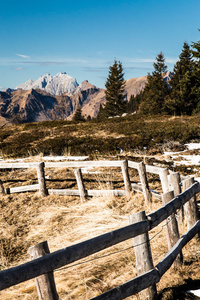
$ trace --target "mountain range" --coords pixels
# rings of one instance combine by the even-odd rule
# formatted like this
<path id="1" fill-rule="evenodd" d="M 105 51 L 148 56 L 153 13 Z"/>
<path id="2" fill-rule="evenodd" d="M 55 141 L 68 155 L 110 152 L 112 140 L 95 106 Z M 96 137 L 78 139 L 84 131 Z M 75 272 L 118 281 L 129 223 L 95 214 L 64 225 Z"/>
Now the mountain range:
<path id="1" fill-rule="evenodd" d="M 40 77 L 35 81 L 31 79 L 17 87 L 14 90 L 9 88 L 0 93 L 0 125 L 6 125 L 4 124 L 23 122 L 21 123 L 30 122 L 35 122 L 51 120 L 68 119 L 72 119 L 74 113 L 79 106 L 82 108 L 82 113 L 84 117 L 91 116 L 92 118 L 97 116 L 99 110 L 100 104 L 105 103 L 105 93 L 104 89 L 99 88 L 85 80 L 79 85 L 74 78 L 65 73 L 58 73 L 53 78 L 50 74 L 46 74 Z M 125 90 L 127 94 L 127 100 L 129 100 L 131 95 L 137 95 L 144 87 L 147 81 L 147 75 L 139 78 L 132 78 L 126 81 Z M 169 81 L 172 75 L 169 71 L 163 80 Z"/>
<path id="2" fill-rule="evenodd" d="M 23 83 L 15 88 L 18 89 L 28 90 L 32 89 L 38 89 L 43 90 L 50 94 L 59 96 L 60 95 L 65 93 L 69 93 L 75 89 L 78 85 L 77 80 L 64 72 L 63 73 L 59 73 L 52 77 L 50 74 L 45 74 L 40 77 L 36 80 L 31 79 L 24 83 Z"/>

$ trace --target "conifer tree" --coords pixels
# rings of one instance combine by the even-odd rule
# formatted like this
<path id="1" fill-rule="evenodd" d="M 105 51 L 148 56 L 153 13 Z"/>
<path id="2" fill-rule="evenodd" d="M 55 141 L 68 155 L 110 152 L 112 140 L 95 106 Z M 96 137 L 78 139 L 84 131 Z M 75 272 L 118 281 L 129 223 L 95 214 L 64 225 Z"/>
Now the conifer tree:
<path id="1" fill-rule="evenodd" d="M 172 89 L 170 96 L 166 102 L 166 111 L 169 113 L 178 115 L 183 114 L 191 114 L 194 109 L 196 105 L 195 95 L 193 91 L 194 79 L 194 66 L 195 66 L 189 44 L 186 41 L 183 46 L 183 49 L 176 64 L 175 64 L 173 72 L 173 76 L 170 82 L 170 85 Z"/>
<path id="2" fill-rule="evenodd" d="M 100 113 L 101 117 L 115 116 L 123 113 L 125 108 L 125 101 L 126 96 L 124 91 L 125 83 L 123 70 L 122 63 L 115 60 L 114 59 L 114 63 L 109 69 L 109 74 L 107 80 L 105 84 L 106 89 L 105 92 L 106 102 L 105 106 L 100 108 Z"/>
<path id="3" fill-rule="evenodd" d="M 138 109 L 141 101 L 141 93 L 137 94 L 136 96 L 132 95 L 131 94 L 129 102 L 127 102 L 126 111 L 128 113 L 132 113 L 137 112 Z"/>
<path id="4" fill-rule="evenodd" d="M 79 108 L 77 108 L 73 117 L 73 121 L 80 122 L 85 121 L 84 117 L 82 115 L 82 110 L 80 106 L 77 107 Z"/>
<path id="5" fill-rule="evenodd" d="M 152 115 L 159 114 L 164 112 L 165 99 L 169 93 L 169 89 L 167 84 L 163 79 L 163 74 L 164 76 L 167 70 L 167 66 L 165 64 L 165 60 L 164 55 L 161 51 L 156 58 L 156 62 L 152 65 L 154 65 L 154 70 L 151 75 L 149 74 L 148 73 L 147 79 L 147 83 L 143 91 L 142 96 L 142 100 L 140 105 L 139 110 L 142 114 L 147 114 Z"/>
<path id="6" fill-rule="evenodd" d="M 200 110 L 200 41 L 193 43 L 192 44 L 192 52 L 193 56 L 195 59 L 195 65 L 193 75 L 194 73 L 195 83 L 193 85 L 193 93 L 194 93 L 196 97 L 197 107 L 195 112 L 199 112 Z M 199 30 L 200 32 L 200 29 Z"/>

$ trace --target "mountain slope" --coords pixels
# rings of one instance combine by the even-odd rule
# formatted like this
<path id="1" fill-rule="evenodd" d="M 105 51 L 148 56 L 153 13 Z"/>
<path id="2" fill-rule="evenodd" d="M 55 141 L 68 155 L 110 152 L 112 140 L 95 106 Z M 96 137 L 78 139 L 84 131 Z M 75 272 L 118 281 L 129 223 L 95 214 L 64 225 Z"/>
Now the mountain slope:
<path id="1" fill-rule="evenodd" d="M 71 96 L 68 96 L 68 94 L 64 94 L 59 96 L 55 96 L 51 94 L 39 89 L 23 90 L 16 90 L 9 92 L 0 92 L 0 126 L 7 122 L 16 123 L 35 122 L 53 120 L 65 119 L 69 117 L 72 118 L 73 114 L 79 106 L 83 107 L 83 110 L 86 118 L 91 112 L 91 116 L 94 117 L 98 107 L 93 110 L 87 110 L 94 98 L 100 93 L 101 89 L 98 88 L 91 84 L 86 81 L 84 81 L 79 87 L 74 90 Z"/>
<path id="2" fill-rule="evenodd" d="M 48 74 L 43 75 L 36 81 L 31 80 L 19 86 L 17 90 L 8 89 L 3 92 L 0 92 L 0 125 L 3 125 L 8 122 L 34 122 L 51 120 L 66 119 L 71 120 L 76 110 L 79 106 L 82 108 L 82 113 L 84 117 L 91 116 L 92 118 L 97 117 L 100 105 L 106 102 L 105 97 L 105 90 L 97 87 L 85 80 L 79 86 L 75 79 L 69 79 L 70 76 L 65 73 L 59 73 L 53 77 Z M 139 78 L 132 78 L 126 81 L 125 90 L 127 94 L 127 100 L 129 101 L 131 95 L 136 95 L 143 90 L 147 81 L 147 75 Z M 165 82 L 169 82 L 172 75 L 169 71 L 164 77 Z M 27 90 L 25 90 L 31 86 L 38 87 Z"/>

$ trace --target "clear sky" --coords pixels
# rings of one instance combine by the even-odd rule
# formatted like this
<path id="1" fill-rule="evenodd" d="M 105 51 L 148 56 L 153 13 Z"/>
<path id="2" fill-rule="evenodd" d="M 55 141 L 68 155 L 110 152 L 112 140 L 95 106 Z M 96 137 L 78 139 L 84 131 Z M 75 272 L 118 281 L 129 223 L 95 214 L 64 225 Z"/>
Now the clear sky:
<path id="1" fill-rule="evenodd" d="M 72 1 L 64 0 L 37 0 L 33 1 L 23 0 L 7 0 L 0 3 L 0 90 L 7 88 L 13 88 L 31 78 L 35 79 L 46 73 L 50 73 L 52 76 L 59 72 L 65 72 L 77 79 L 79 84 L 86 80 L 99 87 L 103 88 L 108 74 L 109 66 L 113 64 L 114 59 L 121 61 L 124 68 L 125 79 L 142 76 L 153 71 L 153 63 L 158 53 L 163 50 L 168 70 L 173 70 L 173 66 L 181 52 L 184 41 L 190 43 L 200 41 L 200 31 L 200 0 L 171 0 L 167 1 L 159 0 L 98 0 Z"/>

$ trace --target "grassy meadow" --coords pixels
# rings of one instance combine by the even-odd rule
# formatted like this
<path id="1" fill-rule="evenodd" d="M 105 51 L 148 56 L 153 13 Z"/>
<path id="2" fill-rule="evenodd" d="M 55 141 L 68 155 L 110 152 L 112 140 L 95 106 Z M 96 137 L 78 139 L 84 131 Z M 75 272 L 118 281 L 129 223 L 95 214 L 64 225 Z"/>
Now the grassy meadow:
<path id="1" fill-rule="evenodd" d="M 138 116 L 130 116 L 122 118 L 113 118 L 101 123 L 96 120 L 79 123 L 63 121 L 57 121 L 17 125 L 0 128 L 0 144 L 1 158 L 12 158 L 27 157 L 27 161 L 41 161 L 44 155 L 89 155 L 89 159 L 130 159 L 134 161 L 143 161 L 152 165 L 156 160 L 156 155 L 166 150 L 180 150 L 184 148 L 184 143 L 198 139 L 200 123 L 198 117 L 158 117 L 146 120 Z M 15 266 L 30 260 L 28 248 L 47 239 L 51 253 L 52 252 L 129 224 L 128 216 L 144 209 L 147 215 L 162 206 L 161 202 L 153 198 L 152 204 L 146 207 L 142 193 L 132 192 L 129 196 L 119 197 L 110 196 L 89 198 L 82 204 L 79 197 L 50 195 L 42 199 L 37 191 L 22 194 L 0 195 L 0 270 Z M 135 257 L 131 239 L 91 256 L 78 262 L 58 270 L 54 274 L 58 293 L 61 300 L 78 299 L 82 300 L 89 299 L 129 280 L 136 276 Z M 157 285 L 160 300 L 177 299 L 196 299 L 185 293 L 186 286 L 190 290 L 199 280 L 199 241 L 194 239 L 183 249 L 184 261 L 183 266 L 178 270 L 171 268 Z M 112 188 L 125 189 L 120 168 L 95 168 L 96 173 L 82 175 L 87 189 L 104 189 L 108 187 L 107 182 Z M 5 188 L 37 183 L 36 169 L 18 169 L 16 170 L 0 170 L 0 178 L 3 182 Z M 47 188 L 64 188 L 77 189 L 75 177 L 72 169 L 48 169 L 44 172 L 47 177 Z M 34 279 L 0 292 L 0 299 L 7 300 L 38 299 L 36 288 Z M 153 259 L 155 266 L 168 251 L 164 222 L 150 232 L 151 245 Z M 148 181 L 151 188 L 161 192 L 161 186 L 157 176 L 148 174 Z M 139 179 L 136 171 L 132 170 L 130 174 L 131 181 L 138 183 Z M 179 229 L 181 236 L 187 230 L 186 225 L 182 224 Z M 188 171 L 182 167 L 179 171 L 185 175 Z M 128 298 L 138 300 L 139 295 Z"/>

